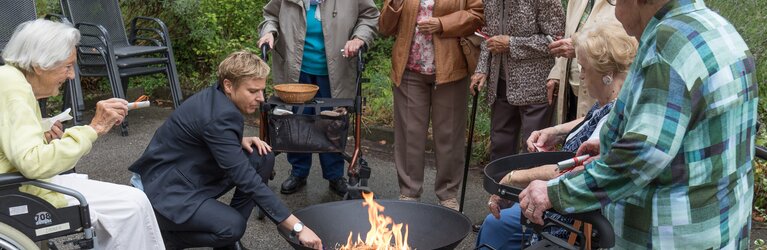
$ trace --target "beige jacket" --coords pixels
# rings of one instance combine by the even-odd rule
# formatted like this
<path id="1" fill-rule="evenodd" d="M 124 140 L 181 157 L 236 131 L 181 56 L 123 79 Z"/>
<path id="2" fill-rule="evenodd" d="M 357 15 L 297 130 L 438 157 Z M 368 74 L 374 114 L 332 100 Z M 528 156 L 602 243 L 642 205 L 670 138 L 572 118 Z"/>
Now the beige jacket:
<path id="1" fill-rule="evenodd" d="M 586 87 L 580 88 L 580 67 L 577 62 L 577 59 L 572 59 L 571 68 L 571 74 L 569 80 L 571 87 L 578 98 L 577 117 L 584 117 L 593 104 L 597 101 L 589 95 Z M 555 79 L 560 80 L 558 98 L 556 105 L 556 116 L 554 120 L 555 124 L 563 123 L 564 111 L 566 108 L 564 101 L 565 85 L 564 81 L 566 70 L 567 58 L 557 58 L 556 63 L 549 74 L 548 79 Z M 574 34 L 584 12 L 588 4 L 588 0 L 570 0 L 568 3 L 566 18 L 565 37 L 569 38 Z M 615 15 L 615 7 L 611 5 L 605 0 L 595 0 L 592 10 L 584 25 L 585 26 L 612 21 L 617 21 Z"/>
<path id="2" fill-rule="evenodd" d="M 355 78 L 357 71 L 357 57 L 343 58 L 341 52 L 347 41 L 357 37 L 370 45 L 376 34 L 378 19 L 380 13 L 372 0 L 326 0 L 319 6 L 325 45 L 328 69 L 332 98 L 352 98 L 356 92 Z M 308 1 L 300 0 L 271 0 L 263 9 L 264 20 L 259 27 L 261 36 L 271 31 L 275 36 L 275 44 L 272 53 L 272 75 L 274 83 L 298 82 L 302 63 L 306 31 L 306 8 Z"/>
<path id="3" fill-rule="evenodd" d="M 436 77 L 436 84 L 443 84 L 463 79 L 469 75 L 465 59 L 458 38 L 472 35 L 474 31 L 483 25 L 484 18 L 481 0 L 436 0 L 432 16 L 438 18 L 442 24 L 443 32 L 433 36 L 435 55 Z M 392 49 L 392 70 L 390 76 L 395 85 L 399 86 L 406 66 L 416 26 L 416 21 L 420 0 L 405 0 L 398 10 L 391 7 L 391 0 L 385 0 L 379 22 L 380 33 L 385 36 L 397 36 Z M 466 1 L 464 10 L 460 10 L 461 1 Z"/>

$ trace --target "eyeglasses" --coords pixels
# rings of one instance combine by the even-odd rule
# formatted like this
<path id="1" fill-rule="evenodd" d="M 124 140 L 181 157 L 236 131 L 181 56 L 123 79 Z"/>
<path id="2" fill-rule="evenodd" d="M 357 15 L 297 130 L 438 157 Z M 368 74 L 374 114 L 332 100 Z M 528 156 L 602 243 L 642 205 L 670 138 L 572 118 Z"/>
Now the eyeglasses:
<path id="1" fill-rule="evenodd" d="M 615 6 L 617 1 L 618 0 L 607 0 L 608 4 L 609 4 L 613 6 Z"/>

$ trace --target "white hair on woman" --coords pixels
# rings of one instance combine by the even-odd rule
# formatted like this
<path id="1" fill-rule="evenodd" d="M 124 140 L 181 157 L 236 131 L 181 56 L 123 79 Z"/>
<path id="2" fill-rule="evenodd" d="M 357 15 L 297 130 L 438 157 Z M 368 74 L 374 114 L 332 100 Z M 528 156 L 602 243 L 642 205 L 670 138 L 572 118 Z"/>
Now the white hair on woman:
<path id="1" fill-rule="evenodd" d="M 41 19 L 25 22 L 17 27 L 3 51 L 2 58 L 8 64 L 14 66 L 25 72 L 33 72 L 35 66 L 44 70 L 51 69 L 63 62 L 70 56 L 73 50 L 80 40 L 80 32 L 68 24 Z"/>

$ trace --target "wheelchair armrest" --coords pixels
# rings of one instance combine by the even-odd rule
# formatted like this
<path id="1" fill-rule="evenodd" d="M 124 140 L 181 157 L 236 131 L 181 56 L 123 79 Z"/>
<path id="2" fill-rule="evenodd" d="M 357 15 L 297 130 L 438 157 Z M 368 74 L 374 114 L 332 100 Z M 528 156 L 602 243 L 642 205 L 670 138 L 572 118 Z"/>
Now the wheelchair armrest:
<path id="1" fill-rule="evenodd" d="M 611 224 L 602 214 L 598 209 L 594 211 L 574 214 L 565 214 L 568 216 L 577 220 L 584 221 L 582 222 L 592 224 L 594 230 L 595 230 L 599 233 L 598 242 L 592 242 L 593 245 L 599 246 L 599 248 L 610 248 L 614 247 L 615 243 L 615 237 L 613 228 Z"/>
<path id="2" fill-rule="evenodd" d="M 13 172 L 15 173 L 6 173 L 0 174 L 0 186 L 2 186 L 14 184 L 20 184 L 27 181 L 31 181 L 28 179 L 21 174 L 17 172 Z"/>
<path id="3" fill-rule="evenodd" d="M 766 148 L 762 146 L 755 146 L 755 153 L 756 157 L 763 160 L 767 160 L 767 148 Z"/>
<path id="4" fill-rule="evenodd" d="M 36 186 L 41 188 L 53 191 L 76 198 L 79 202 L 81 207 L 89 206 L 85 198 L 82 194 L 75 190 L 55 184 L 37 180 L 25 178 L 21 173 L 15 172 L 13 173 L 6 173 L 0 174 L 0 186 L 15 185 L 15 184 L 28 185 Z"/>

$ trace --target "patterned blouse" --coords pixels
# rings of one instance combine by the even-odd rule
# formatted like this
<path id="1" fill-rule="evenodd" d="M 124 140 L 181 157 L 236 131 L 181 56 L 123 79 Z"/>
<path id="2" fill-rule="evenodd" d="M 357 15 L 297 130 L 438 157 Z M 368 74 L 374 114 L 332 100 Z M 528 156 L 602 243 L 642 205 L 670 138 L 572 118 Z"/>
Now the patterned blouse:
<path id="1" fill-rule="evenodd" d="M 435 56 L 434 53 L 434 45 L 432 41 L 432 34 L 419 32 L 418 28 L 416 26 L 415 33 L 410 50 L 409 57 L 406 65 L 407 69 L 426 75 L 434 75 L 436 71 L 436 67 L 434 61 Z M 434 4 L 434 0 L 420 0 L 420 4 L 418 14 L 416 18 L 417 22 L 431 18 L 433 13 Z"/>

